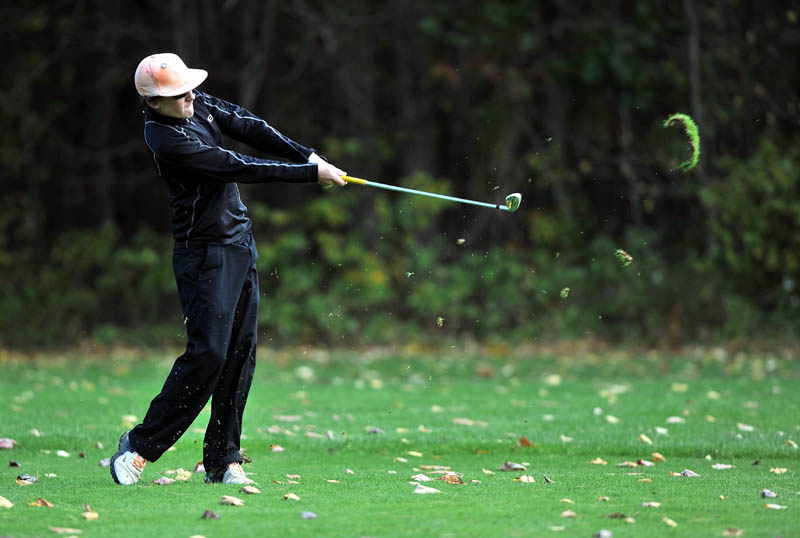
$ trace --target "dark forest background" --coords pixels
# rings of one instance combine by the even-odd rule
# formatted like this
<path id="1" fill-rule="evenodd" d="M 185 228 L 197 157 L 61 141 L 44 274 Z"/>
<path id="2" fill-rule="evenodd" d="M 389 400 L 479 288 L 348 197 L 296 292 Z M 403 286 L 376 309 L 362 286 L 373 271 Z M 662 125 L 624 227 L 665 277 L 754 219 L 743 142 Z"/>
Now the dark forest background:
<path id="1" fill-rule="evenodd" d="M 521 211 L 511 214 L 353 186 L 340 190 L 282 184 L 242 186 L 260 253 L 262 343 L 354 346 L 465 341 L 510 342 L 581 338 L 658 347 L 724 341 L 738 346 L 797 342 L 800 307 L 800 95 L 800 10 L 795 2 L 668 0 L 616 1 L 448 1 L 176 0 L 116 2 L 110 1 L 2 2 L 0 40 L 6 53 L 0 81 L 0 166 L 0 345 L 25 347 L 125 341 L 147 345 L 181 342 L 182 319 L 173 280 L 167 191 L 146 154 L 133 73 L 141 58 L 155 52 L 177 52 L 188 64 L 211 72 L 202 89 L 248 108 L 297 141 L 314 148 L 352 175 L 485 201 L 501 201 L 510 191 L 523 193 Z M 661 125 L 674 112 L 688 113 L 697 121 L 703 143 L 699 167 L 686 173 L 677 168 L 691 153 L 683 130 Z M 635 260 L 624 268 L 613 254 L 620 247 Z"/>

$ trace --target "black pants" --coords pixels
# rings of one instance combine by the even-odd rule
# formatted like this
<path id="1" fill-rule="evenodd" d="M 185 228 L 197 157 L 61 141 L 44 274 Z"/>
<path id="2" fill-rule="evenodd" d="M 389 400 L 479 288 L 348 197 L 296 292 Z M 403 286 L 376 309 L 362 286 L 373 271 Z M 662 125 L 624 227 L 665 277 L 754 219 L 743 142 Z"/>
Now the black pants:
<path id="1" fill-rule="evenodd" d="M 242 242 L 225 245 L 208 244 L 188 247 L 176 244 L 173 255 L 173 266 L 186 323 L 188 342 L 184 354 L 177 358 L 159 395 L 154 398 L 143 421 L 130 432 L 129 439 L 133 448 L 148 461 L 155 461 L 180 438 L 211 398 L 211 417 L 206 431 L 203 450 L 203 461 L 206 469 L 221 467 L 232 462 L 241 462 L 240 443 L 243 413 L 254 373 L 257 335 L 257 317 L 259 290 L 255 262 L 257 255 L 252 235 L 248 235 Z"/>

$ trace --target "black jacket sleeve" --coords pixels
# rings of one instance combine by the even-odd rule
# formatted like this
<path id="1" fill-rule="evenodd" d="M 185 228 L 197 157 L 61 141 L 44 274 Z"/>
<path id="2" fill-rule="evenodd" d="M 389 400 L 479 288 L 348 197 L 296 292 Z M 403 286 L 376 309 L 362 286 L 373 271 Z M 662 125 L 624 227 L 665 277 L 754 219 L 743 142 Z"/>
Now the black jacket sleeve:
<path id="1" fill-rule="evenodd" d="M 254 183 L 279 181 L 294 182 L 315 182 L 318 178 L 317 164 L 312 163 L 296 164 L 257 158 L 220 147 L 206 143 L 179 125 L 170 125 L 148 120 L 145 125 L 145 139 L 148 146 L 158 160 L 162 160 L 167 165 L 190 171 L 198 172 L 212 180 L 227 182 Z"/>
<path id="2" fill-rule="evenodd" d="M 307 162 L 308 158 L 314 151 L 290 139 L 275 129 L 265 121 L 244 108 L 237 105 L 202 92 L 197 91 L 196 99 L 201 99 L 212 113 L 222 133 L 231 138 L 271 155 L 287 159 L 293 162 Z"/>

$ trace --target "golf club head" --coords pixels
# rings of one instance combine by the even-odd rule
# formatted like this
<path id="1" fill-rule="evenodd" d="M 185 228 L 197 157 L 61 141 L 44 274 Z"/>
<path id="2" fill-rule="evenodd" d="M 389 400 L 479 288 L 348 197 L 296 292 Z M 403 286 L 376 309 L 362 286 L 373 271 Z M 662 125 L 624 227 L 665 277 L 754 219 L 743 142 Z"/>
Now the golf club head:
<path id="1" fill-rule="evenodd" d="M 520 193 L 513 193 L 508 195 L 505 199 L 505 204 L 509 212 L 516 212 L 520 206 L 522 197 Z"/>

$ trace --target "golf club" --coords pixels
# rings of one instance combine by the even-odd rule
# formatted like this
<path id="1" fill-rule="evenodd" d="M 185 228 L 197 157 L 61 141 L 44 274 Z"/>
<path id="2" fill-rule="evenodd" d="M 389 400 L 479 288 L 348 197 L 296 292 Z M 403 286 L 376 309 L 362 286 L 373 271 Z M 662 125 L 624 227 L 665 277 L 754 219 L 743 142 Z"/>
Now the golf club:
<path id="1" fill-rule="evenodd" d="M 467 204 L 487 207 L 509 212 L 516 212 L 520 206 L 522 197 L 520 193 L 512 193 L 505 197 L 505 205 L 482 202 L 433 193 L 412 189 L 405 188 L 349 176 L 343 175 L 342 177 L 346 182 L 400 192 L 421 195 L 450 201 Z"/>

